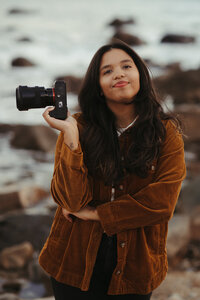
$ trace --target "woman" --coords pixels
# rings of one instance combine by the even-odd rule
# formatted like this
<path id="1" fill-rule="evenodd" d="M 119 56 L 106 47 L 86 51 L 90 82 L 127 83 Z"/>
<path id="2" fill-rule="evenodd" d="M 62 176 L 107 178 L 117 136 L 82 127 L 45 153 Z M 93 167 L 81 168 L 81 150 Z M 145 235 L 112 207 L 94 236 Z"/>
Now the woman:
<path id="1" fill-rule="evenodd" d="M 87 71 L 79 96 L 79 102 L 82 112 L 69 117 L 64 121 L 57 120 L 49 116 L 50 107 L 43 114 L 44 118 L 50 126 L 61 131 L 57 143 L 55 158 L 55 167 L 51 187 L 52 195 L 58 206 L 50 234 L 40 255 L 40 264 L 50 274 L 56 299 L 76 299 L 80 298 L 95 299 L 119 298 L 132 299 L 150 299 L 152 291 L 164 280 L 167 270 L 166 243 L 168 221 L 172 216 L 185 174 L 184 149 L 178 122 L 175 118 L 164 113 L 156 97 L 148 71 L 142 59 L 128 46 L 120 41 L 112 44 L 101 47 L 94 56 Z"/>

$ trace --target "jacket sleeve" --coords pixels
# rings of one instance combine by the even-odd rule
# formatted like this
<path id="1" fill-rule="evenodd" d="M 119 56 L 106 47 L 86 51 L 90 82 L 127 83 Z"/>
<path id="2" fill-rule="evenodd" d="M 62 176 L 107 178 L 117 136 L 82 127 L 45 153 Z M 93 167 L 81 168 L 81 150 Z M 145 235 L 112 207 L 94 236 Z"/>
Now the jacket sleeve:
<path id="1" fill-rule="evenodd" d="M 184 146 L 182 136 L 175 128 L 172 122 L 168 120 L 166 127 L 166 138 L 161 150 L 160 156 L 158 160 L 154 181 L 135 194 L 126 194 L 117 198 L 113 202 L 108 202 L 97 207 L 97 209 L 102 227 L 109 236 L 126 230 L 152 225 L 167 221 L 172 217 L 180 191 L 182 182 L 185 177 L 186 172 L 184 156 Z"/>
<path id="2" fill-rule="evenodd" d="M 63 133 L 60 133 L 57 142 L 56 146 L 55 159 L 54 171 L 52 180 L 51 185 L 51 193 L 56 203 L 61 206 L 72 212 L 76 212 L 89 203 L 92 199 L 92 185 L 88 176 L 88 172 L 86 167 L 83 161 L 83 154 L 80 143 L 77 150 L 73 151 L 64 143 Z"/>

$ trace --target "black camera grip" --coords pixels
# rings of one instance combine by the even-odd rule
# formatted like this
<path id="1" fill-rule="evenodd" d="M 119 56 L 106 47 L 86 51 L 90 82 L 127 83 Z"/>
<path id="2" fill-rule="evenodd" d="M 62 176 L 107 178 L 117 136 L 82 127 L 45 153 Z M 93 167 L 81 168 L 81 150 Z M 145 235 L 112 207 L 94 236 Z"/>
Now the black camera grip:
<path id="1" fill-rule="evenodd" d="M 63 81 L 56 81 L 55 84 L 54 93 L 55 91 L 55 106 L 54 110 L 50 111 L 50 116 L 56 118 L 56 119 L 65 120 L 67 117 L 67 110 L 68 112 L 67 106 L 67 102 L 66 87 L 66 83 Z"/>

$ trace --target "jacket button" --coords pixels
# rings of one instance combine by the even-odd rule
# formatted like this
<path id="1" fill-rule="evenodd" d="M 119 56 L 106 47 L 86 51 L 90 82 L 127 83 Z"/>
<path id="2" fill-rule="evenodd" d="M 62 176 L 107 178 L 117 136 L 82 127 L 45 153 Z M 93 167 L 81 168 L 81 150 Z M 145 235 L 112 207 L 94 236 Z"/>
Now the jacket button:
<path id="1" fill-rule="evenodd" d="M 120 275 L 121 273 L 121 271 L 119 270 L 117 270 L 116 275 Z"/>
<path id="2" fill-rule="evenodd" d="M 119 185 L 119 190 L 123 190 L 123 185 Z"/>
<path id="3" fill-rule="evenodd" d="M 121 242 L 120 245 L 121 248 L 124 248 L 126 243 L 125 242 Z"/>

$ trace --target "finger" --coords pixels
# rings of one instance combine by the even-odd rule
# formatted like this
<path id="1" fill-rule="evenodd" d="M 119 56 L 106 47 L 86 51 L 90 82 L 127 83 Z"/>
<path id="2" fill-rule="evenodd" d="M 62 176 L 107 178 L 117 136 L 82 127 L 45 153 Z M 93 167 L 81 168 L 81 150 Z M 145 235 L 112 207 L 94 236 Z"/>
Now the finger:
<path id="1" fill-rule="evenodd" d="M 68 221 L 72 223 L 72 218 L 70 217 L 70 213 L 65 209 L 63 207 L 62 211 L 63 215 Z"/>
<path id="2" fill-rule="evenodd" d="M 71 224 L 73 221 L 71 217 L 68 216 L 70 215 L 66 216 L 65 215 L 66 220 L 68 220 Z"/>
<path id="3" fill-rule="evenodd" d="M 49 107 L 44 111 L 43 116 L 45 120 L 46 120 L 50 117 L 49 112 L 55 109 L 53 108 L 55 107 Z"/>

